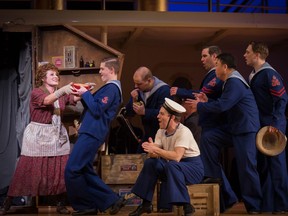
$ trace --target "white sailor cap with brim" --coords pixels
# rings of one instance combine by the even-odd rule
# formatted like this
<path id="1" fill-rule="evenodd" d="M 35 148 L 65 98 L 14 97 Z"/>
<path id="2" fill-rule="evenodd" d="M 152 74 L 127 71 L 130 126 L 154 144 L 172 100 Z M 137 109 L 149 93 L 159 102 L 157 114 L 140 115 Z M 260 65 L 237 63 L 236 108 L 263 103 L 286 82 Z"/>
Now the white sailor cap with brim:
<path id="1" fill-rule="evenodd" d="M 182 113 L 186 112 L 186 109 L 182 106 L 176 102 L 168 98 L 165 98 L 165 102 L 164 102 L 163 106 L 168 112 L 169 113 L 176 116 L 180 116 Z"/>

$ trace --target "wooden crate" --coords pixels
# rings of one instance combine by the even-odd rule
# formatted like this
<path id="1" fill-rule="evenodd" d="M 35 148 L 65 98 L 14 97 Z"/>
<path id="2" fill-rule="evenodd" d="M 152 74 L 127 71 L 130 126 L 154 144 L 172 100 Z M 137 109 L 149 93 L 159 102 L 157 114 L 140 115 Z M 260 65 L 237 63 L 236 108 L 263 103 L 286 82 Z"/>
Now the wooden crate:
<path id="1" fill-rule="evenodd" d="M 203 215 L 219 216 L 220 214 L 219 190 L 219 185 L 217 184 L 194 184 L 196 185 L 191 185 L 187 186 L 189 192 L 191 203 L 194 207 L 196 211 L 194 215 L 204 216 Z M 179 216 L 183 215 L 183 208 L 174 206 L 174 210 L 175 214 Z"/>
<path id="2" fill-rule="evenodd" d="M 142 169 L 144 162 L 146 158 L 146 154 L 116 154 L 114 155 L 102 155 L 101 158 L 101 177 L 103 181 L 107 184 L 134 184 L 136 181 L 139 174 Z"/>

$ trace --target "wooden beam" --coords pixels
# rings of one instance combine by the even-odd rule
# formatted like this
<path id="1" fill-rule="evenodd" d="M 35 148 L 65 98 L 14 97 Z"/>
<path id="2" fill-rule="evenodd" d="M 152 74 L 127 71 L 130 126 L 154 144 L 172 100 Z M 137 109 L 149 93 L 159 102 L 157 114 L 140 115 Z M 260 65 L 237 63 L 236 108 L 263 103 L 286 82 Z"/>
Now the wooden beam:
<path id="1" fill-rule="evenodd" d="M 131 33 L 130 34 L 126 39 L 121 46 L 122 49 L 128 49 L 126 48 L 130 46 L 129 45 L 133 44 L 133 41 L 134 43 L 136 39 L 140 36 L 144 29 L 145 28 L 139 27 L 141 28 L 137 28 Z"/>
<path id="2" fill-rule="evenodd" d="M 199 43 L 194 45 L 195 50 L 200 50 L 204 45 L 211 44 L 217 44 L 217 42 L 227 35 L 228 34 L 226 34 L 228 30 L 226 29 L 221 29 L 217 31 L 212 35 L 204 39 Z"/>
<path id="3" fill-rule="evenodd" d="M 223 13 L 208 13 L 203 12 L 199 13 L 175 12 L 136 11 L 118 11 L 72 10 L 0 10 L 0 26 L 7 22 L 10 22 L 16 19 L 22 18 L 27 25 L 45 25 L 66 24 L 76 26 L 76 25 L 97 26 L 128 26 L 143 27 L 147 26 L 152 27 L 189 27 L 234 28 L 257 28 L 288 29 L 288 18 L 287 14 L 271 14 Z"/>

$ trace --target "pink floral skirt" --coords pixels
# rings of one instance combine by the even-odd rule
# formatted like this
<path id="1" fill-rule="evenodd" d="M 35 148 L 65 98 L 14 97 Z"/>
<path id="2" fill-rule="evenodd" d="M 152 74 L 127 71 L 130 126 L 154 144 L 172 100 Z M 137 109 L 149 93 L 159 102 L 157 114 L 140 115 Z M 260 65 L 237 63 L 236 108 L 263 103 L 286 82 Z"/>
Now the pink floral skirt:
<path id="1" fill-rule="evenodd" d="M 34 196 L 41 195 L 39 196 L 53 195 L 60 194 L 66 192 L 64 177 L 65 168 L 69 155 L 58 156 L 48 157 L 33 157 L 25 156 L 21 155 L 18 162 L 17 167 L 14 174 L 9 187 L 8 196 Z"/>

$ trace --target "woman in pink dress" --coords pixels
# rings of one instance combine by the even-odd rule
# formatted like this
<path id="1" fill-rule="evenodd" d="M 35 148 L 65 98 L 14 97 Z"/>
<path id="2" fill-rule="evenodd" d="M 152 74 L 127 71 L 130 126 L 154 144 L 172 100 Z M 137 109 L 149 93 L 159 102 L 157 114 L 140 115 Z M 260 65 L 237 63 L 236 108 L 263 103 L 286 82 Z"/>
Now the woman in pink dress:
<path id="1" fill-rule="evenodd" d="M 66 208 L 64 204 L 66 188 L 64 178 L 64 171 L 70 152 L 70 144 L 67 132 L 61 121 L 61 117 L 66 105 L 74 105 L 81 98 L 71 94 L 73 89 L 71 83 L 57 90 L 59 82 L 59 73 L 58 68 L 54 65 L 49 63 L 39 67 L 36 73 L 36 87 L 32 91 L 30 101 L 30 108 L 31 122 L 26 126 L 24 133 L 21 154 L 13 177 L 10 184 L 7 196 L 0 211 L 0 215 L 4 215 L 10 209 L 13 197 L 18 196 L 38 196 L 57 195 L 57 205 L 56 212 L 62 214 L 70 214 L 70 211 Z"/>

